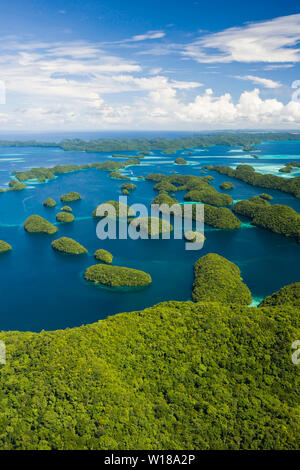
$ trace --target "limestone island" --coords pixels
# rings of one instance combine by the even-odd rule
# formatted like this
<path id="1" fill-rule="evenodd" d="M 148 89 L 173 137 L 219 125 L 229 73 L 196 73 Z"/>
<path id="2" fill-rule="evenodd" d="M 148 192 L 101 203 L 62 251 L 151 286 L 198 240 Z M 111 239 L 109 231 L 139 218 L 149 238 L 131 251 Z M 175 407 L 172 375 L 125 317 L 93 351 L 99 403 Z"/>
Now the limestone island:
<path id="1" fill-rule="evenodd" d="M 4 241 L 0 240 L 0 253 L 5 253 L 3 252 L 11 251 L 12 249 L 11 245 Z"/>
<path id="2" fill-rule="evenodd" d="M 151 277 L 149 274 L 142 271 L 130 268 L 124 267 L 114 266 L 110 266 L 102 264 L 99 264 L 88 267 L 85 272 L 84 277 L 87 281 L 91 281 L 97 284 L 105 285 L 111 287 L 136 287 L 149 285 L 152 281 Z"/>
<path id="3" fill-rule="evenodd" d="M 70 223 L 74 221 L 74 215 L 72 213 L 66 212 L 59 212 L 58 214 L 57 212 L 56 219 L 57 221 L 63 223 Z"/>
<path id="4" fill-rule="evenodd" d="M 53 225 L 45 219 L 42 217 L 38 215 L 33 215 L 29 217 L 28 217 L 24 223 L 24 228 L 27 232 L 32 233 L 42 233 L 53 234 L 57 232 L 57 227 Z"/>
<path id="5" fill-rule="evenodd" d="M 267 297 L 259 304 L 259 307 L 271 307 L 269 306 L 275 307 L 281 305 L 291 305 L 296 307 L 300 307 L 300 282 L 297 282 L 283 287 L 278 291 Z"/>
<path id="6" fill-rule="evenodd" d="M 109 252 L 107 250 L 101 249 L 99 249 L 95 251 L 94 256 L 96 260 L 103 262 L 107 264 L 111 264 L 113 260 L 113 255 Z"/>
<path id="7" fill-rule="evenodd" d="M 226 190 L 234 189 L 235 186 L 234 185 L 232 182 L 226 182 L 228 181 L 221 183 L 220 186 L 221 189 Z"/>
<path id="8" fill-rule="evenodd" d="M 184 158 L 180 157 L 179 157 L 175 159 L 175 163 L 179 165 L 186 165 L 187 163 L 187 162 Z"/>
<path id="9" fill-rule="evenodd" d="M 67 206 L 63 206 L 61 209 L 61 211 L 70 212 L 72 212 L 72 208 L 71 207 L 66 205 Z"/>
<path id="10" fill-rule="evenodd" d="M 62 195 L 60 199 L 63 202 L 70 202 L 82 199 L 82 196 L 77 192 L 69 192 L 69 193 Z"/>
<path id="11" fill-rule="evenodd" d="M 43 203 L 43 206 L 50 208 L 51 208 L 56 206 L 56 201 L 52 198 L 51 197 L 47 198 Z"/>
<path id="12" fill-rule="evenodd" d="M 50 244 L 55 250 L 68 254 L 74 254 L 76 255 L 83 254 L 87 253 L 87 249 L 81 245 L 81 244 L 74 240 L 70 238 L 66 237 L 62 237 L 54 241 Z"/>
<path id="13" fill-rule="evenodd" d="M 136 185 L 132 183 L 124 183 L 121 185 L 121 189 L 123 193 L 124 194 L 128 195 L 130 192 L 136 189 Z"/>
<path id="14" fill-rule="evenodd" d="M 192 297 L 195 302 L 203 301 L 220 302 L 223 304 L 231 304 L 250 305 L 252 298 L 251 293 L 248 287 L 242 281 L 240 270 L 237 265 L 215 253 L 211 253 L 204 256 L 197 261 L 194 266 L 194 280 Z"/>

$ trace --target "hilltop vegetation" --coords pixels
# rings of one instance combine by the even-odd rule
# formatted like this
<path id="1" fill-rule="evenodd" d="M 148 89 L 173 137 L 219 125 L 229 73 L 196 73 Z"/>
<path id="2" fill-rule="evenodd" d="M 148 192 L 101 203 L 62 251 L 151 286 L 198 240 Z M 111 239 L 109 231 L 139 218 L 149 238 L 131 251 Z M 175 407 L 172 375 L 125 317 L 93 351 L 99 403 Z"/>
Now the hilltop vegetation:
<path id="1" fill-rule="evenodd" d="M 247 286 L 242 282 L 240 270 L 235 264 L 217 254 L 211 253 L 202 257 L 195 263 L 194 270 L 194 280 L 192 297 L 195 302 L 204 301 L 219 302 L 223 304 L 233 304 L 247 305 L 251 303 L 252 299 L 251 293 Z"/>
<path id="2" fill-rule="evenodd" d="M 86 280 L 91 281 L 97 284 L 102 284 L 111 287 L 129 287 L 146 286 L 152 282 L 151 276 L 148 274 L 142 271 L 125 267 L 115 266 L 110 266 L 103 264 L 99 264 L 88 267 L 86 270 L 84 276 Z"/>
<path id="3" fill-rule="evenodd" d="M 1 423 L 0 446 L 2 450 L 15 449 L 103 449 L 107 450 L 164 449 L 298 449 L 299 437 L 299 426 L 296 419 L 299 402 L 299 367 L 291 363 L 291 343 L 300 336 L 299 309 L 289 306 L 254 308 L 234 304 L 178 302 L 171 301 L 162 303 L 142 311 L 120 314 L 94 324 L 71 329 L 41 333 L 1 332 L 0 337 L 6 344 L 7 364 L 1 367 L 0 382 L 0 403 Z"/>
<path id="4" fill-rule="evenodd" d="M 56 201 L 52 198 L 50 197 L 46 199 L 43 203 L 44 206 L 50 208 L 55 207 L 56 205 Z"/>
<path id="5" fill-rule="evenodd" d="M 137 218 L 129 220 L 131 226 L 139 229 L 139 231 L 150 236 L 156 236 L 165 233 L 169 233 L 173 231 L 173 227 L 168 221 L 161 219 L 157 217 L 137 217 Z"/>
<path id="6" fill-rule="evenodd" d="M 72 191 L 68 193 L 61 196 L 60 200 L 63 202 L 69 202 L 76 201 L 82 199 L 82 197 L 79 193 L 75 191 Z"/>
<path id="7" fill-rule="evenodd" d="M 135 216 L 135 211 L 130 207 L 126 204 L 118 202 L 120 201 L 109 200 L 100 204 L 97 207 L 93 212 L 93 217 L 102 217 L 109 216 L 113 217 L 120 218 L 128 216 Z M 109 208 L 109 212 L 106 208 L 106 204 Z"/>
<path id="8" fill-rule="evenodd" d="M 4 241 L 0 240 L 0 253 L 5 253 L 3 252 L 11 251 L 12 249 L 11 245 Z"/>
<path id="9" fill-rule="evenodd" d="M 240 180 L 250 185 L 255 186 L 266 188 L 274 189 L 279 190 L 291 194 L 297 198 L 300 198 L 300 177 L 290 178 L 286 178 L 270 174 L 263 174 L 255 171 L 253 167 L 249 165 L 240 165 L 235 169 L 221 165 L 216 166 L 212 169 L 217 172 Z"/>
<path id="10" fill-rule="evenodd" d="M 291 305 L 300 308 L 300 282 L 298 282 L 282 287 L 280 290 L 267 297 L 260 303 L 259 307 L 265 307 L 287 305 Z"/>
<path id="11" fill-rule="evenodd" d="M 56 216 L 56 220 L 61 223 L 70 223 L 74 221 L 74 215 L 72 213 L 68 212 L 58 212 Z"/>
<path id="12" fill-rule="evenodd" d="M 42 217 L 38 215 L 33 215 L 28 217 L 24 223 L 24 228 L 27 232 L 32 233 L 40 233 L 53 234 L 57 232 L 57 227 L 53 225 L 48 221 Z"/>
<path id="13" fill-rule="evenodd" d="M 62 237 L 54 241 L 50 244 L 55 250 L 68 254 L 77 254 L 75 255 L 83 254 L 87 253 L 87 249 L 81 245 L 81 244 L 74 240 L 70 238 L 66 237 Z"/>
<path id="14" fill-rule="evenodd" d="M 272 205 L 265 200 L 259 197 L 254 197 L 249 200 L 240 201 L 234 205 L 232 210 L 236 213 L 252 218 L 252 224 L 266 229 L 279 234 L 294 238 L 300 243 L 300 214 L 290 207 L 283 205 Z"/>
<path id="15" fill-rule="evenodd" d="M 113 255 L 109 252 L 107 250 L 101 249 L 99 249 L 95 251 L 94 256 L 96 260 L 103 262 L 107 264 L 111 264 L 113 260 Z"/>

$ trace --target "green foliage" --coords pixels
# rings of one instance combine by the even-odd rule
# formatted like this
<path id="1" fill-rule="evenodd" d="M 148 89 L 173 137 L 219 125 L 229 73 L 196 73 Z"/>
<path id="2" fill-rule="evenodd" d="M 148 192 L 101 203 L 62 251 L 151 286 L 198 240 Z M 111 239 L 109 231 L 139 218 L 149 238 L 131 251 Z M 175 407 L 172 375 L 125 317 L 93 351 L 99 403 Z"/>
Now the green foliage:
<path id="1" fill-rule="evenodd" d="M 299 406 L 299 367 L 291 363 L 291 343 L 300 336 L 299 309 L 288 305 L 274 307 L 254 308 L 234 304 L 178 302 L 169 301 L 141 311 L 116 315 L 94 324 L 66 330 L 35 333 L 26 332 L 1 332 L 0 339 L 6 343 L 7 362 L 0 370 L 0 418 L 1 422 L 0 445 L 1 450 L 71 449 L 137 450 L 178 449 L 189 450 L 202 449 L 251 450 L 299 449 L 299 424 L 296 419 Z"/>
<path id="2" fill-rule="evenodd" d="M 241 225 L 241 221 L 227 208 L 220 207 L 216 207 L 206 204 L 205 203 L 204 210 L 204 222 L 208 225 L 216 228 L 229 230 L 238 229 Z"/>
<path id="3" fill-rule="evenodd" d="M 266 229 L 279 234 L 294 238 L 300 243 L 300 214 L 288 206 L 282 205 L 271 205 L 265 200 L 259 197 L 254 197 L 247 201 L 241 201 L 235 204 L 233 208 L 233 212 L 252 218 L 252 224 Z"/>
<path id="4" fill-rule="evenodd" d="M 123 175 L 118 171 L 113 171 L 115 172 L 111 172 L 109 175 L 110 178 L 117 179 L 126 180 L 130 180 L 130 178 L 124 175 Z"/>
<path id="5" fill-rule="evenodd" d="M 81 245 L 81 244 L 74 240 L 70 238 L 66 237 L 61 237 L 61 238 L 54 240 L 51 244 L 52 247 L 56 250 L 64 253 L 71 254 L 77 254 L 75 255 L 83 254 L 87 253 L 87 249 Z"/>
<path id="6" fill-rule="evenodd" d="M 234 184 L 231 182 L 224 182 L 220 184 L 220 188 L 224 190 L 234 189 L 232 188 L 234 188 Z"/>
<path id="7" fill-rule="evenodd" d="M 151 205 L 154 204 L 159 204 L 157 205 L 166 204 L 169 206 L 171 206 L 174 204 L 178 204 L 178 201 L 174 198 L 170 197 L 165 191 L 162 191 L 152 200 Z"/>
<path id="8" fill-rule="evenodd" d="M 224 174 L 231 177 L 238 179 L 251 185 L 265 188 L 276 189 L 293 195 L 298 198 L 300 198 L 300 177 L 290 178 L 286 178 L 270 174 L 263 174 L 255 171 L 253 167 L 249 165 L 239 165 L 235 170 L 229 167 L 220 165 L 213 168 L 213 169 L 221 174 Z"/>
<path id="9" fill-rule="evenodd" d="M 12 249 L 11 245 L 4 241 L 0 240 L 0 253 L 5 253 L 3 252 L 11 251 Z"/>
<path id="10" fill-rule="evenodd" d="M 144 286 L 150 284 L 152 280 L 150 275 L 142 271 L 134 269 L 124 267 L 114 266 L 109 266 L 101 264 L 97 264 L 89 267 L 86 270 L 84 276 L 86 280 L 91 281 L 97 284 L 99 283 L 111 287 L 127 287 Z"/>
<path id="11" fill-rule="evenodd" d="M 111 264 L 113 260 L 113 255 L 109 252 L 106 250 L 102 249 L 98 249 L 94 254 L 94 257 L 99 261 L 101 261 L 107 264 Z"/>
<path id="12" fill-rule="evenodd" d="M 61 211 L 68 212 L 72 212 L 72 208 L 69 206 L 63 206 L 61 209 Z"/>
<path id="13" fill-rule="evenodd" d="M 70 223 L 74 221 L 74 215 L 72 213 L 68 212 L 59 212 L 58 214 L 57 212 L 56 219 L 57 221 L 63 223 Z"/>
<path id="14" fill-rule="evenodd" d="M 57 227 L 53 225 L 45 219 L 42 217 L 38 215 L 33 215 L 28 217 L 24 223 L 24 228 L 27 232 L 32 233 L 42 233 L 53 234 L 57 232 Z"/>
<path id="15" fill-rule="evenodd" d="M 282 287 L 280 290 L 267 297 L 260 303 L 259 307 L 281 306 L 282 305 L 291 305 L 300 308 L 300 282 L 298 282 Z"/>
<path id="16" fill-rule="evenodd" d="M 158 191 L 173 192 L 177 191 L 177 187 L 176 186 L 165 179 L 158 183 L 154 186 L 154 190 Z"/>
<path id="17" fill-rule="evenodd" d="M 179 165 L 186 165 L 187 163 L 187 162 L 184 158 L 180 157 L 179 157 L 175 159 L 175 163 Z"/>
<path id="18" fill-rule="evenodd" d="M 233 202 L 232 197 L 226 194 L 220 193 L 212 187 L 207 188 L 202 190 L 191 190 L 184 196 L 184 200 L 188 201 L 197 202 L 201 202 L 213 205 L 222 206 L 231 205 Z"/>
<path id="19" fill-rule="evenodd" d="M 50 197 L 46 199 L 43 203 L 44 206 L 50 208 L 55 207 L 56 205 L 56 201 L 52 198 Z"/>
<path id="20" fill-rule="evenodd" d="M 78 192 L 74 191 L 73 191 L 71 192 L 70 192 L 61 196 L 60 200 L 63 202 L 69 202 L 76 201 L 82 199 L 82 197 Z"/>
<path id="21" fill-rule="evenodd" d="M 121 185 L 121 189 L 124 193 L 124 190 L 127 190 L 128 192 L 128 193 L 136 189 L 136 185 L 132 183 L 124 183 Z"/>
<path id="22" fill-rule="evenodd" d="M 211 253 L 202 257 L 195 263 L 194 270 L 194 280 L 192 297 L 195 302 L 204 301 L 219 302 L 223 304 L 229 304 L 233 303 L 237 304 L 246 305 L 250 304 L 252 299 L 250 291 L 246 285 L 242 281 L 239 268 L 233 263 L 217 254 Z"/>
<path id="23" fill-rule="evenodd" d="M 20 182 L 14 179 L 12 179 L 9 183 L 9 190 L 18 191 L 20 191 L 26 188 L 26 184 Z"/>
<path id="24" fill-rule="evenodd" d="M 261 193 L 259 197 L 263 199 L 265 199 L 269 201 L 273 199 L 273 196 L 270 195 L 266 193 Z"/>

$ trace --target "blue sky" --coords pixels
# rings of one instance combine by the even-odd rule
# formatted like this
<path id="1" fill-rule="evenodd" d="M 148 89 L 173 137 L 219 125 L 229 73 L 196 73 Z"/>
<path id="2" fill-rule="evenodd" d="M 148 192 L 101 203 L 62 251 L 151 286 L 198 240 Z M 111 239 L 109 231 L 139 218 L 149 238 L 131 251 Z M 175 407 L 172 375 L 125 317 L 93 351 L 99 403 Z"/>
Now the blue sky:
<path id="1" fill-rule="evenodd" d="M 258 129 L 299 129 L 300 125 L 300 80 L 300 7 L 297 1 L 222 1 L 118 0 L 88 1 L 0 0 L 0 125 L 2 130 L 97 130 L 116 129 L 163 130 Z"/>

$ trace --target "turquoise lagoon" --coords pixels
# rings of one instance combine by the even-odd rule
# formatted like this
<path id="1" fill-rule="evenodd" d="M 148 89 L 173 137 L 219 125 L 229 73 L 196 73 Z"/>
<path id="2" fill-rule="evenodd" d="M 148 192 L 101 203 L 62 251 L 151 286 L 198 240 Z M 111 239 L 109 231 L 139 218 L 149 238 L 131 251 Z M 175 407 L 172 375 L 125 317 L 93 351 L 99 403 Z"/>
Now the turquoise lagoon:
<path id="1" fill-rule="evenodd" d="M 87 170 L 61 175 L 47 183 L 39 184 L 31 180 L 24 191 L 0 193 L 0 238 L 11 244 L 14 251 L 0 256 L 1 297 L 0 330 L 51 330 L 91 323 L 116 313 L 141 309 L 165 300 L 190 300 L 193 280 L 193 264 L 199 257 L 211 252 L 219 253 L 240 266 L 242 275 L 252 292 L 255 305 L 265 296 L 277 290 L 284 285 L 300 280 L 300 246 L 295 241 L 250 225 L 248 219 L 243 219 L 243 226 L 237 231 L 215 230 L 207 226 L 205 243 L 202 251 L 185 251 L 185 240 L 99 240 L 96 235 L 96 222 L 91 215 L 96 206 L 103 201 L 119 198 L 122 181 L 109 178 L 108 172 L 96 170 Z M 142 160 L 140 165 L 126 168 L 122 173 L 133 179 L 138 188 L 127 198 L 129 203 L 143 203 L 149 205 L 157 193 L 153 190 L 153 183 L 138 179 L 140 175 L 145 176 L 149 173 L 175 173 L 200 175 L 201 166 L 209 164 L 223 164 L 233 166 L 243 163 L 252 164 L 257 170 L 287 177 L 299 175 L 295 168 L 292 175 L 283 175 L 277 170 L 290 160 L 300 161 L 300 142 L 275 142 L 256 146 L 259 159 L 254 159 L 239 148 L 220 146 L 211 147 L 207 152 L 196 151 L 193 156 L 183 155 L 189 165 L 181 166 L 174 164 L 174 160 L 181 152 L 171 155 L 163 155 L 159 150 Z M 38 166 L 48 167 L 60 164 L 99 162 L 111 159 L 112 153 L 65 152 L 57 148 L 25 148 L 0 148 L 0 187 L 6 188 L 13 171 L 25 170 Z M 103 289 L 85 282 L 82 275 L 87 267 L 95 263 L 93 253 L 99 247 L 113 252 L 114 264 L 143 270 L 151 274 L 153 281 L 149 287 L 132 291 Z M 52 236 L 27 234 L 23 228 L 23 224 L 28 215 L 39 214 L 55 224 L 55 216 L 61 206 L 59 199 L 62 194 L 73 190 L 81 192 L 83 200 L 72 203 L 75 222 L 71 224 L 58 224 L 58 233 Z M 272 203 L 288 204 L 300 213 L 300 201 L 289 195 L 276 191 L 253 187 L 237 180 L 232 180 L 236 186 L 230 193 L 235 201 L 268 192 L 274 197 Z M 61 236 L 73 237 L 90 251 L 86 256 L 65 256 L 52 250 L 50 241 Z M 221 182 L 232 179 L 213 172 L 205 172 L 214 176 L 213 186 L 217 188 Z M 51 209 L 43 207 L 42 202 L 52 196 L 58 203 L 57 207 Z M 182 203 L 184 193 L 177 192 L 176 197 Z"/>

